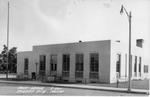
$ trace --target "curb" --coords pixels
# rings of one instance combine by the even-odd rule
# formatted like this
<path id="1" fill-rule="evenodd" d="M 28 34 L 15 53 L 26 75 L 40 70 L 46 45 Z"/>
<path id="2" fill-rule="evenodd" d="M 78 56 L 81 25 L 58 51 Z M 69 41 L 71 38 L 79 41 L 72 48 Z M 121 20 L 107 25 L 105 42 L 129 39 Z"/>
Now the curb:
<path id="1" fill-rule="evenodd" d="M 0 83 L 14 84 L 27 85 L 39 86 L 43 86 L 50 87 L 48 86 L 55 87 L 69 88 L 82 89 L 92 90 L 107 91 L 116 92 L 129 93 L 145 94 L 149 95 L 149 90 L 143 90 L 133 89 L 129 92 L 126 90 L 128 89 L 123 88 L 119 88 L 105 87 L 97 87 L 93 86 L 95 87 L 91 86 L 90 87 L 88 86 L 84 86 L 83 84 L 83 88 L 81 84 L 81 86 L 75 85 L 71 86 L 73 85 L 66 85 L 68 84 L 64 85 L 60 84 L 55 84 L 41 83 L 27 83 L 19 82 L 5 81 L 0 81 Z"/>

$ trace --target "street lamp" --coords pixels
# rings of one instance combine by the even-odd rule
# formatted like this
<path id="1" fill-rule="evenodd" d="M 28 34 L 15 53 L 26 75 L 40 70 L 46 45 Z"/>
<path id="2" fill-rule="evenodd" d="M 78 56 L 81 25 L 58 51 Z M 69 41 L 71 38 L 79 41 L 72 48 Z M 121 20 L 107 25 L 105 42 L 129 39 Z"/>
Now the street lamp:
<path id="1" fill-rule="evenodd" d="M 126 14 L 128 18 L 129 24 L 129 64 L 128 62 L 129 66 L 129 70 L 128 81 L 128 92 L 132 91 L 131 90 L 131 65 L 132 67 L 131 62 L 131 19 L 132 15 L 131 17 L 131 11 L 128 13 L 123 5 L 121 7 L 120 13 L 123 13 L 125 11 Z"/>

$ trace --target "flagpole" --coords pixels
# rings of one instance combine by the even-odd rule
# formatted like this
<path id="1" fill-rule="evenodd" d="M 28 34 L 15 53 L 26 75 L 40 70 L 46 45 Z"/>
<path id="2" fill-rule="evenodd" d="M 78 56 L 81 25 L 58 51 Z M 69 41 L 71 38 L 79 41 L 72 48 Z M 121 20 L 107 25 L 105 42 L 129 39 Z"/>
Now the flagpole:
<path id="1" fill-rule="evenodd" d="M 7 68 L 6 76 L 7 81 L 8 79 L 8 71 L 9 59 L 9 0 L 8 2 L 8 9 L 7 22 L 7 63 L 6 70 Z"/>

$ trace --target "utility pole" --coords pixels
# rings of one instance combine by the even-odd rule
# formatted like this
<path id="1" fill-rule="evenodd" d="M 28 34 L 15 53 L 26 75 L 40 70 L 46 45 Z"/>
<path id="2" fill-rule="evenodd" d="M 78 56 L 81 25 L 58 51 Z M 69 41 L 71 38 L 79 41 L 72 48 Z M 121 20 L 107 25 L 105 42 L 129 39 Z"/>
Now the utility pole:
<path id="1" fill-rule="evenodd" d="M 128 13 L 123 5 L 121 7 L 120 13 L 123 13 L 124 10 L 126 14 L 127 15 L 129 23 L 129 61 L 128 65 L 129 63 L 129 67 L 128 80 L 128 92 L 131 92 L 131 75 L 132 69 L 131 71 L 132 66 L 131 61 L 131 20 L 132 14 L 131 16 L 131 11 Z"/>
<path id="2" fill-rule="evenodd" d="M 8 2 L 8 9 L 7 22 L 7 63 L 6 70 L 7 68 L 6 76 L 7 81 L 8 79 L 8 71 L 9 59 L 9 0 Z"/>

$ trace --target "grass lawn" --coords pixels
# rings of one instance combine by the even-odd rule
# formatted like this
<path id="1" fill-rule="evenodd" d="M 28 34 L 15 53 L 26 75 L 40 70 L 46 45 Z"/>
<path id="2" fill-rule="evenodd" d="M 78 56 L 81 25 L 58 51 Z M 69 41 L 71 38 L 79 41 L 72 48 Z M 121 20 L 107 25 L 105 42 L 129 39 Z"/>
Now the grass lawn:
<path id="1" fill-rule="evenodd" d="M 145 79 L 143 80 L 132 80 L 131 83 L 131 88 L 136 89 L 144 89 L 148 90 L 149 88 L 149 79 Z M 117 84 L 115 83 L 108 84 L 104 84 L 93 83 L 89 85 L 93 85 L 100 86 L 109 87 L 117 87 Z M 128 86 L 128 82 L 120 82 L 119 84 L 119 88 L 127 88 Z"/>

